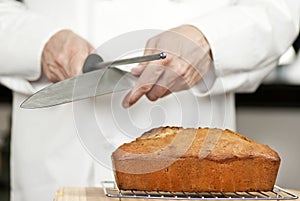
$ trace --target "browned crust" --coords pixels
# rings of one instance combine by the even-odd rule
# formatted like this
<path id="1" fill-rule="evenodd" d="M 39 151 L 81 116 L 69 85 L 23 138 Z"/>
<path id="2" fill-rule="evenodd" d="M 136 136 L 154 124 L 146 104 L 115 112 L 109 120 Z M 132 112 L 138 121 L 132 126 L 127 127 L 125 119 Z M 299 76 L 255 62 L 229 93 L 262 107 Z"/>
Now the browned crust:
<path id="1" fill-rule="evenodd" d="M 134 141 L 130 143 L 126 143 L 120 146 L 117 151 L 113 154 L 119 154 L 118 150 L 121 150 L 125 153 L 133 154 L 137 154 L 138 158 L 140 154 L 159 153 L 162 149 L 171 148 L 174 144 L 175 139 L 179 139 L 178 131 L 183 130 L 192 130 L 197 134 L 190 137 L 194 139 L 189 139 L 187 132 L 183 132 L 179 135 L 186 135 L 181 137 L 183 139 L 187 141 L 189 140 L 193 143 L 186 145 L 190 145 L 188 150 L 183 154 L 179 156 L 181 158 L 190 158 L 198 157 L 203 144 L 205 139 L 209 135 L 216 135 L 216 133 L 221 134 L 215 146 L 207 156 L 206 160 L 221 161 L 232 160 L 248 158 L 261 157 L 269 157 L 275 160 L 280 160 L 279 156 L 276 152 L 266 145 L 261 144 L 254 141 L 246 137 L 235 132 L 229 130 L 213 129 L 206 128 L 190 129 L 184 129 L 181 127 L 159 127 L 145 133 Z M 171 130 L 173 131 L 173 133 L 163 138 L 149 138 L 154 136 Z M 178 157 L 174 152 L 170 152 L 169 157 Z"/>
<path id="2" fill-rule="evenodd" d="M 280 163 L 280 159 L 277 153 L 265 145 L 253 141 L 241 135 L 229 130 L 211 129 L 206 128 L 192 129 L 185 129 L 178 127 L 162 127 L 147 132 L 132 142 L 123 145 L 114 152 L 112 156 L 116 180 L 118 187 L 125 190 L 172 191 L 200 192 L 205 191 L 231 192 L 240 191 L 267 191 L 273 189 Z M 199 153 L 208 134 L 212 135 L 217 134 L 218 138 L 217 142 L 213 148 L 205 157 L 201 158 Z M 190 145 L 187 150 L 179 154 L 176 153 L 183 151 L 175 145 L 193 135 Z M 169 134 L 160 138 L 158 134 L 165 134 Z"/>

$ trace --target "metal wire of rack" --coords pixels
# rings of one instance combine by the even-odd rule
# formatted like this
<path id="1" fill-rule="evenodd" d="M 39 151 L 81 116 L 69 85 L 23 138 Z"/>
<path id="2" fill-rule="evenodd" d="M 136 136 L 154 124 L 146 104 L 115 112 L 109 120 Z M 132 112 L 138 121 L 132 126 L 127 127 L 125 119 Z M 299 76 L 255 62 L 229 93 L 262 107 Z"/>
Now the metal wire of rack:
<path id="1" fill-rule="evenodd" d="M 149 199 L 153 199 L 186 200 L 291 200 L 298 199 L 298 196 L 290 192 L 289 192 L 282 188 L 275 186 L 272 191 L 243 192 L 192 192 L 194 193 L 186 192 L 171 192 L 153 191 L 149 192 L 147 191 L 123 190 L 119 190 L 115 182 L 111 181 L 103 181 L 101 182 L 104 192 L 107 197 L 116 198 L 132 198 Z"/>

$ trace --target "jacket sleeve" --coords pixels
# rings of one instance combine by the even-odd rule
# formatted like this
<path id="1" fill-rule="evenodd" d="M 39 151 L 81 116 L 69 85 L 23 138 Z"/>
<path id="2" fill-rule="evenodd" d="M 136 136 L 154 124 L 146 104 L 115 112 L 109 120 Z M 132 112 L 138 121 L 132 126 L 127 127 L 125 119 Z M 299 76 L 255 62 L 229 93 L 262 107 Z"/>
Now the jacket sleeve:
<path id="1" fill-rule="evenodd" d="M 44 45 L 51 35 L 58 31 L 61 27 L 44 17 L 29 11 L 24 4 L 13 0 L 0 0 L 0 55 L 1 59 L 0 68 L 0 83 L 15 91 L 21 92 L 26 94 L 30 94 L 36 91 L 36 90 L 30 81 L 35 81 L 41 77 L 41 55 Z"/>
<path id="2" fill-rule="evenodd" d="M 206 77 L 207 83 L 212 83 L 213 78 L 215 82 L 211 87 L 202 82 L 195 86 L 193 90 L 200 96 L 210 94 L 217 94 L 227 92 L 250 92 L 254 91 L 269 72 L 277 65 L 279 58 L 292 44 L 299 32 L 300 14 L 300 0 L 237 0 L 231 2 L 231 4 L 224 6 L 213 11 L 204 16 L 192 20 L 188 23 L 197 27 L 205 36 L 210 44 L 214 62 L 214 76 L 210 75 Z"/>

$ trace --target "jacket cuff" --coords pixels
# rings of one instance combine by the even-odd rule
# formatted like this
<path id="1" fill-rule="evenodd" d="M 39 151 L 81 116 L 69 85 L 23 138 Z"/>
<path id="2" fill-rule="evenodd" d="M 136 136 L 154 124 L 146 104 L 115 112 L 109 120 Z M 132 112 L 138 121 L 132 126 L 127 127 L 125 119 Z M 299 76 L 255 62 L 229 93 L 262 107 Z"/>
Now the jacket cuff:
<path id="1" fill-rule="evenodd" d="M 50 20 L 42 17 L 38 17 L 35 21 L 30 24 L 30 26 L 24 27 L 22 31 L 19 32 L 23 35 L 19 37 L 24 39 L 19 46 L 21 49 L 16 50 L 16 55 L 21 55 L 18 64 L 19 68 L 27 68 L 25 69 L 19 69 L 25 73 L 23 77 L 29 81 L 34 81 L 39 79 L 42 75 L 42 68 L 41 63 L 42 57 L 42 53 L 45 45 L 52 35 L 53 35 L 57 32 L 63 28 L 57 25 Z M 23 48 L 20 47 L 22 45 Z"/>
<path id="2" fill-rule="evenodd" d="M 0 51 L 1 55 L 5 55 L 1 61 L 2 65 L 1 74 L 3 76 L 18 77 L 30 81 L 38 80 L 41 76 L 41 56 L 44 46 L 51 36 L 63 27 L 47 18 L 28 11 L 25 9 L 19 10 L 5 16 L 2 19 L 4 23 L 0 25 L 2 30 L 3 30 L 0 34 L 1 38 L 5 38 L 1 45 Z"/>

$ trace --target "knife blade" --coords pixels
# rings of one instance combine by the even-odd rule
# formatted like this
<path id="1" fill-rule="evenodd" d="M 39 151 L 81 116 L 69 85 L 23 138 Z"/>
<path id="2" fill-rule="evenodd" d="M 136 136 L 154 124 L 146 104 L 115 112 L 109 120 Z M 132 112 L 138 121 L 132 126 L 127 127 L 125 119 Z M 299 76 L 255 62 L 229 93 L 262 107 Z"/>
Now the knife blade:
<path id="1" fill-rule="evenodd" d="M 137 78 L 130 73 L 114 67 L 113 66 L 144 62 L 162 59 L 165 59 L 167 55 L 163 52 L 160 53 L 136 57 L 108 62 L 104 62 L 100 56 L 96 54 L 89 55 L 86 60 L 83 67 L 83 74 L 53 84 L 40 90 L 29 97 L 21 104 L 21 108 L 29 109 L 49 107 L 76 101 L 88 98 L 131 89 L 134 85 Z"/>

